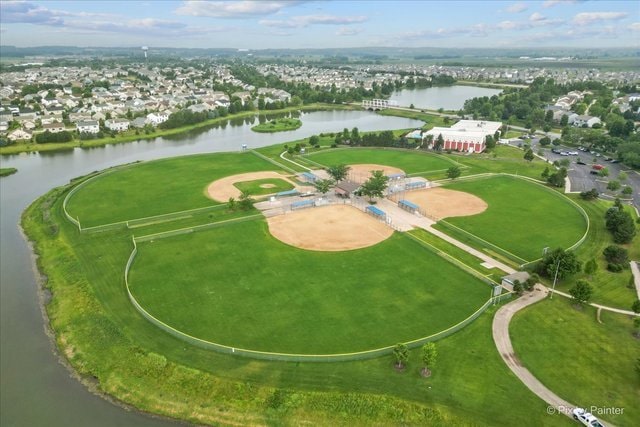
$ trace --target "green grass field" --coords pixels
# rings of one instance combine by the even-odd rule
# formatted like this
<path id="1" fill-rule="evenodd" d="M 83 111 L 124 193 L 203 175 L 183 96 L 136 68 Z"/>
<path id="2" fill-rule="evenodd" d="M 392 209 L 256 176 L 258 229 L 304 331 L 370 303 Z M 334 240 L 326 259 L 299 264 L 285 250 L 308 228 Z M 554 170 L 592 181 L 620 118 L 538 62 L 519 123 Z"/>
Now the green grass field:
<path id="1" fill-rule="evenodd" d="M 640 340 L 632 336 L 632 322 L 630 317 L 607 312 L 601 314 L 602 325 L 597 322 L 595 309 L 589 306 L 577 311 L 569 300 L 562 298 L 555 298 L 534 305 L 515 315 L 510 330 L 515 351 L 522 363 L 544 384 L 560 396 L 572 403 L 581 406 L 611 407 L 624 408 L 624 415 L 602 415 L 600 419 L 613 422 L 619 426 L 640 426 L 640 375 L 634 371 L 634 362 L 640 355 Z"/>
<path id="2" fill-rule="evenodd" d="M 216 179 L 244 172 L 275 170 L 275 166 L 249 153 L 222 153 L 179 157 L 148 162 L 133 166 L 99 177 L 88 183 L 70 198 L 67 209 L 71 217 L 79 218 L 83 228 L 219 204 L 205 196 L 206 186 Z"/>
<path id="3" fill-rule="evenodd" d="M 256 132 L 270 133 L 284 131 L 294 130 L 299 128 L 302 126 L 302 122 L 298 119 L 292 118 L 280 118 L 272 120 L 254 126 L 250 129 Z"/>
<path id="4" fill-rule="evenodd" d="M 311 154 L 308 158 L 313 161 L 321 164 L 325 166 L 329 166 L 339 164 L 367 164 L 367 163 L 391 166 L 402 169 L 405 173 L 410 174 L 428 172 L 447 169 L 456 163 L 442 156 L 422 152 L 403 150 L 366 148 L 358 148 L 356 149 L 340 149 L 323 151 Z"/>
<path id="5" fill-rule="evenodd" d="M 520 258 L 515 260 L 519 263 L 540 258 L 544 247 L 556 248 L 561 247 L 566 249 L 578 241 L 583 235 L 586 229 L 586 221 L 578 209 L 561 195 L 534 183 L 508 176 L 500 176 L 483 179 L 447 184 L 446 188 L 467 192 L 478 196 L 487 202 L 488 206 L 486 211 L 478 215 L 445 219 L 447 222 L 511 253 Z M 437 223 L 436 228 L 463 239 L 465 234 Z M 483 243 L 470 241 L 472 246 L 481 247 Z M 493 250 L 489 245 L 485 247 Z"/>
<path id="6" fill-rule="evenodd" d="M 284 244 L 271 236 L 265 221 L 252 221 L 138 245 L 138 255 L 128 278 L 132 292 L 141 305 L 154 316 L 177 329 L 199 338 L 234 347 L 273 352 L 317 354 L 352 352 L 374 349 L 427 336 L 445 329 L 463 320 L 479 308 L 490 296 L 490 287 L 438 257 L 399 232 L 384 242 L 361 250 L 341 252 L 322 252 L 301 250 Z"/>
<path id="7" fill-rule="evenodd" d="M 294 187 L 291 183 L 277 178 L 269 178 L 267 179 L 263 179 L 233 183 L 235 184 L 233 185 L 241 191 L 244 191 L 253 196 L 259 196 L 293 189 Z M 267 187 L 262 187 L 266 185 Z"/>

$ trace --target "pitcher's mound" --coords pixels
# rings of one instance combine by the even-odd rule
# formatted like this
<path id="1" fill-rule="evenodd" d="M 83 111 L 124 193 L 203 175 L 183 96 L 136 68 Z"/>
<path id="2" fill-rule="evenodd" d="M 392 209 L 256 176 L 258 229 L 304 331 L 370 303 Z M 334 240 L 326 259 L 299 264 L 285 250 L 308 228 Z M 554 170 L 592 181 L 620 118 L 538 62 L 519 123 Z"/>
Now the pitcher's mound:
<path id="1" fill-rule="evenodd" d="M 484 212 L 488 206 L 486 202 L 480 198 L 472 194 L 460 191 L 446 189 L 437 187 L 423 190 L 412 191 L 407 193 L 405 198 L 410 201 L 420 206 L 421 210 L 425 212 L 430 216 L 439 219 L 450 217 L 467 216 L 478 214 Z"/>
<path id="2" fill-rule="evenodd" d="M 346 205 L 331 205 L 322 207 L 310 208 L 272 217 L 267 219 L 270 233 L 276 238 L 287 244 L 303 249 L 321 251 L 342 251 L 362 248 L 374 245 L 390 237 L 393 231 L 390 227 L 354 207 Z"/>

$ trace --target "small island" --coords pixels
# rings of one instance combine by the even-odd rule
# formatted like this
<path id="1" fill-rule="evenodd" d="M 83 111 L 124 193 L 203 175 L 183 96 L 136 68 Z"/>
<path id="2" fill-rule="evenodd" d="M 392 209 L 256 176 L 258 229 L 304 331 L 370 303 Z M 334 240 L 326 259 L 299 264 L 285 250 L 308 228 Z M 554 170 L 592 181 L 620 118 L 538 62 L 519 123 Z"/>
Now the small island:
<path id="1" fill-rule="evenodd" d="M 302 123 L 299 119 L 291 118 L 279 118 L 263 123 L 257 125 L 251 128 L 254 132 L 270 133 L 284 131 L 295 130 L 301 127 Z"/>
<path id="2" fill-rule="evenodd" d="M 17 169 L 15 168 L 0 168 L 0 177 L 3 177 L 11 175 L 17 172 Z"/>

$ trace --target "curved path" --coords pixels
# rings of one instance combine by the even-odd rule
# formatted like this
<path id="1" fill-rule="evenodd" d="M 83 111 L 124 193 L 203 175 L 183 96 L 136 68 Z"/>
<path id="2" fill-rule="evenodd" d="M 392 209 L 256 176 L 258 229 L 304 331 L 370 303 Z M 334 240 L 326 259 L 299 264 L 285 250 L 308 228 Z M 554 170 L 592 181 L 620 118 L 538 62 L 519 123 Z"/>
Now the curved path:
<path id="1" fill-rule="evenodd" d="M 553 409 L 552 413 L 556 411 L 565 415 L 571 417 L 571 413 L 575 405 L 568 402 L 558 396 L 541 383 L 531 372 L 522 365 L 515 354 L 509 335 L 509 325 L 512 318 L 515 313 L 520 310 L 543 299 L 547 296 L 547 290 L 544 286 L 537 284 L 532 292 L 526 293 L 521 297 L 501 307 L 496 313 L 493 320 L 492 329 L 493 338 L 496 346 L 503 360 L 511 370 L 524 384 L 528 388 L 535 394 L 547 403 Z"/>

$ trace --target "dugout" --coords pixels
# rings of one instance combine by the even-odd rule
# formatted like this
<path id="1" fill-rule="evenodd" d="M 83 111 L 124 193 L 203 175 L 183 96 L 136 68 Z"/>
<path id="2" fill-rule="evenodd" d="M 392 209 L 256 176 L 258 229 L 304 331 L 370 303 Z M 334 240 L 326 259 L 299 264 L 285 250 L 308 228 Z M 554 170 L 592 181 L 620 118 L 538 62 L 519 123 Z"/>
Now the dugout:
<path id="1" fill-rule="evenodd" d="M 398 207 L 409 212 L 414 213 L 418 211 L 419 211 L 419 206 L 405 199 L 403 199 L 398 202 Z"/>

